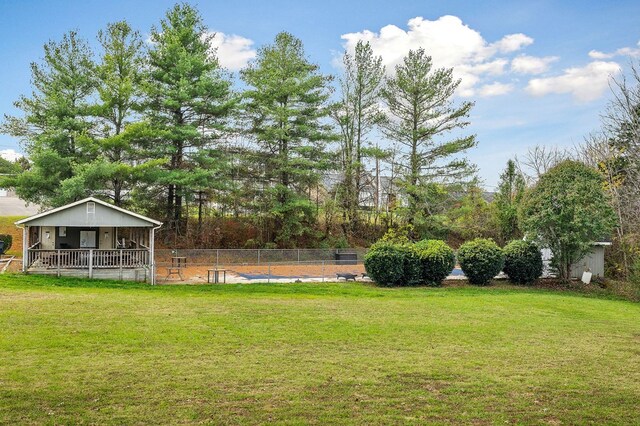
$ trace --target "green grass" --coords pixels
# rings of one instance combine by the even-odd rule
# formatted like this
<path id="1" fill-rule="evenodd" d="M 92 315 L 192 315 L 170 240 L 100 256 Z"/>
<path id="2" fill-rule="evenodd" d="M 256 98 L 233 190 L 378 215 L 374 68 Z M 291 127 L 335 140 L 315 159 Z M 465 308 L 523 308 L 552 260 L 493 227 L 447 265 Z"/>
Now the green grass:
<path id="1" fill-rule="evenodd" d="M 407 423 L 634 424 L 640 423 L 640 304 L 585 296 L 576 293 L 508 287 L 487 287 L 381 289 L 361 284 L 319 284 L 184 286 L 156 286 L 3 274 L 0 278 L 0 423 L 95 424 L 221 423 L 228 424 L 390 424 Z"/>

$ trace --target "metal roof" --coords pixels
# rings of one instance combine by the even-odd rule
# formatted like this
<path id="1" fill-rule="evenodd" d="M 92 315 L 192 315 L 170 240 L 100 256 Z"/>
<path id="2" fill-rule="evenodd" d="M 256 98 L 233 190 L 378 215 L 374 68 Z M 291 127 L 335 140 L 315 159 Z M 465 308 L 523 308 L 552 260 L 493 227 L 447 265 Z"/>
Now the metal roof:
<path id="1" fill-rule="evenodd" d="M 110 204 L 106 202 L 93 197 L 89 197 L 15 222 L 16 225 L 44 226 L 105 226 L 128 227 L 152 227 L 161 226 L 163 223 L 130 211 Z M 88 203 L 94 203 L 93 213 L 90 212 L 88 207 L 83 208 L 83 204 L 88 206 Z"/>

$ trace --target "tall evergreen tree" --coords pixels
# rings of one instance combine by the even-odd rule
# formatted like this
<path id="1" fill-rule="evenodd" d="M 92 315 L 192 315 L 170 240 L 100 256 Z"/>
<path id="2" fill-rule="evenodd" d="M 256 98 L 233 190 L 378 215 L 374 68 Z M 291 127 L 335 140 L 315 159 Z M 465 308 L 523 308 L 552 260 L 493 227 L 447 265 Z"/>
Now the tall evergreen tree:
<path id="1" fill-rule="evenodd" d="M 332 115 L 341 130 L 341 169 L 344 175 L 340 190 L 343 212 L 343 225 L 348 231 L 357 226 L 360 197 L 363 182 L 364 162 L 364 156 L 368 134 L 380 120 L 381 114 L 379 107 L 380 93 L 384 79 L 385 68 L 382 64 L 382 58 L 374 56 L 369 42 L 358 41 L 353 54 L 346 52 L 343 57 L 344 72 L 339 79 L 340 100 L 332 106 Z"/>
<path id="2" fill-rule="evenodd" d="M 278 233 L 277 241 L 282 245 L 289 245 L 309 231 L 309 225 L 313 220 L 315 209 L 308 197 L 308 191 L 318 183 L 320 176 L 318 171 L 327 168 L 326 142 L 336 139 L 325 119 L 329 116 L 327 101 L 330 95 L 329 84 L 330 78 L 319 73 L 317 65 L 311 63 L 306 59 L 301 41 L 287 32 L 277 34 L 274 44 L 259 49 L 256 60 L 241 72 L 242 79 L 249 86 L 245 93 L 245 112 L 250 122 L 249 132 L 254 139 L 264 162 L 264 176 L 267 186 L 265 193 L 265 205 Z"/>
<path id="3" fill-rule="evenodd" d="M 123 205 L 125 199 L 131 192 L 142 169 L 151 165 L 135 166 L 136 160 L 141 160 L 126 127 L 139 118 L 136 112 L 141 93 L 141 74 L 144 64 L 143 42 L 138 32 L 131 29 L 127 22 L 122 21 L 107 25 L 106 31 L 99 31 L 98 39 L 102 47 L 100 61 L 95 67 L 97 82 L 98 99 L 91 112 L 96 122 L 96 126 L 93 143 L 87 147 L 92 154 L 92 161 L 79 167 L 74 177 L 63 182 L 62 191 L 79 196 L 92 194 L 102 196 L 109 199 L 119 206 Z"/>
<path id="4" fill-rule="evenodd" d="M 137 131 L 147 150 L 150 157 L 165 160 L 163 167 L 151 170 L 154 180 L 162 189 L 165 201 L 164 211 L 169 227 L 181 230 L 184 225 L 183 200 L 201 189 L 221 184 L 223 165 L 216 150 L 216 144 L 224 134 L 228 117 L 237 103 L 231 91 L 230 83 L 220 68 L 210 43 L 214 35 L 209 33 L 197 10 L 188 4 L 178 4 L 168 11 L 159 28 L 152 28 L 147 79 L 143 87 L 145 100 L 143 110 L 147 125 Z"/>
<path id="5" fill-rule="evenodd" d="M 452 69 L 433 69 L 431 57 L 427 56 L 423 49 L 409 52 L 401 64 L 396 66 L 395 75 L 386 79 L 386 86 L 381 92 L 388 111 L 388 118 L 384 126 L 384 133 L 389 139 L 399 142 L 404 148 L 402 166 L 402 185 L 408 197 L 408 222 L 414 223 L 434 213 L 429 197 L 435 183 L 461 183 L 474 173 L 475 168 L 459 155 L 477 144 L 474 135 L 441 140 L 444 135 L 468 125 L 467 119 L 473 103 L 464 101 L 459 107 L 453 104 L 452 97 L 460 82 L 452 77 Z"/>
<path id="6" fill-rule="evenodd" d="M 25 200 L 47 206 L 58 206 L 74 199 L 60 189 L 62 182 L 73 177 L 79 165 L 85 164 L 90 157 L 85 148 L 91 142 L 92 123 L 90 119 L 90 96 L 95 90 L 96 83 L 93 70 L 92 53 L 87 43 L 79 37 L 76 32 L 69 32 L 63 36 L 61 42 L 51 41 L 44 45 L 44 57 L 42 63 L 32 63 L 31 68 L 33 92 L 31 96 L 22 96 L 14 105 L 24 113 L 22 117 L 5 116 L 1 131 L 20 139 L 31 162 L 29 170 L 6 180 L 5 185 L 15 188 L 18 195 Z"/>
<path id="7" fill-rule="evenodd" d="M 518 223 L 518 209 L 525 191 L 525 180 L 521 173 L 517 170 L 516 163 L 512 160 L 508 160 L 506 169 L 500 176 L 498 191 L 495 196 L 494 202 L 497 221 L 500 229 L 500 237 L 504 242 L 521 237 L 521 233 Z"/>

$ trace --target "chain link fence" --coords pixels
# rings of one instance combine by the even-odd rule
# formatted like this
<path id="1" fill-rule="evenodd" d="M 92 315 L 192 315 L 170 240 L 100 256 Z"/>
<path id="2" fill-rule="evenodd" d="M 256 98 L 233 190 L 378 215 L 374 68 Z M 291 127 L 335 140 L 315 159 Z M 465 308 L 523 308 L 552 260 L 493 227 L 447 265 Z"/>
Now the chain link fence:
<path id="1" fill-rule="evenodd" d="M 156 250 L 155 258 L 156 266 L 156 283 L 184 282 L 189 283 L 225 282 L 230 283 L 268 282 L 320 282 L 347 279 L 366 280 L 363 260 L 367 250 L 359 248 L 349 249 L 177 249 L 173 250 L 165 249 Z"/>

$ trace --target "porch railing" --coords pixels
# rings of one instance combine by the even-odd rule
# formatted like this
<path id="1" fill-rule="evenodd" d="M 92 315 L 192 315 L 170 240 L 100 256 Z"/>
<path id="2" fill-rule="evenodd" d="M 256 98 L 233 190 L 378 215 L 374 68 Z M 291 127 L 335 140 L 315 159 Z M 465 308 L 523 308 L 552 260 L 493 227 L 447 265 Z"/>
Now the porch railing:
<path id="1" fill-rule="evenodd" d="M 150 265 L 149 251 L 142 249 L 111 249 L 107 250 L 99 249 L 56 249 L 52 250 L 40 249 L 27 249 L 28 261 L 28 268 L 37 268 L 48 269 L 52 268 L 63 269 L 97 269 L 120 268 L 138 268 Z"/>

